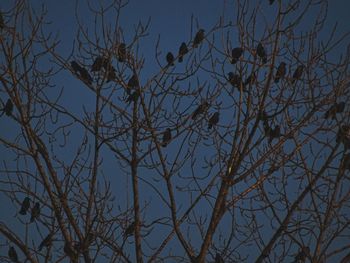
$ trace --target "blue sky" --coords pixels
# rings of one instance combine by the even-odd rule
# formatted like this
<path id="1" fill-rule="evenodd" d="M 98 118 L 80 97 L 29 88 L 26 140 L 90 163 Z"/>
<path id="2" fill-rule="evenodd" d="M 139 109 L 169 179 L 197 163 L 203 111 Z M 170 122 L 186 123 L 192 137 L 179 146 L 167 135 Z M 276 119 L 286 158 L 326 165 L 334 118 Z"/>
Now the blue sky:
<path id="1" fill-rule="evenodd" d="M 160 48 L 164 58 L 167 51 L 171 51 L 176 54 L 181 42 L 190 40 L 197 29 L 197 20 L 200 28 L 208 29 L 213 27 L 218 21 L 219 16 L 224 15 L 227 20 L 235 13 L 233 9 L 232 1 L 200 0 L 185 1 L 185 0 L 176 1 L 170 0 L 139 0 L 135 1 L 131 0 L 129 5 L 125 9 L 121 16 L 122 26 L 125 33 L 126 42 L 130 41 L 134 26 L 140 20 L 144 22 L 151 18 L 149 36 L 143 42 L 142 50 L 146 57 L 151 56 L 154 58 L 155 50 L 154 45 L 160 35 Z M 58 32 L 61 42 L 58 50 L 64 58 L 70 55 L 77 28 L 75 22 L 75 5 L 74 1 L 68 0 L 56 1 L 52 0 L 44 1 L 40 1 L 34 0 L 33 4 L 38 7 L 43 3 L 47 6 L 48 14 L 47 19 L 53 23 L 47 26 L 51 32 Z M 350 2 L 346 0 L 331 0 L 329 12 L 329 17 L 326 26 L 329 30 L 337 20 L 339 25 L 338 29 L 340 33 L 350 31 L 349 18 Z M 56 84 L 72 90 L 77 90 L 71 92 L 70 96 L 63 98 L 67 103 L 71 103 L 72 98 L 89 99 L 89 95 L 84 93 L 84 88 L 72 89 L 80 82 L 75 79 L 72 79 L 71 74 L 68 72 L 60 75 L 61 81 Z M 262 11 L 268 16 L 275 7 L 267 5 L 268 0 L 258 1 L 251 0 L 251 4 L 262 2 Z M 157 71 L 159 67 L 148 62 L 149 68 L 146 67 L 142 73 L 143 80 L 147 80 L 147 75 Z M 83 1 L 79 1 L 79 12 L 83 15 L 87 7 L 82 5 Z M 93 23 L 91 17 L 82 15 L 82 18 L 87 23 Z M 113 159 L 106 158 L 105 163 L 112 165 L 116 165 Z M 0 127 L 4 127 L 4 119 L 0 117 Z M 1 202 L 0 207 L 4 210 L 9 208 Z M 191 16 L 194 23 L 192 35 L 191 34 Z M 344 51 L 345 45 L 338 48 L 340 52 Z M 77 111 L 82 109 L 76 103 Z M 6 1 L 5 7 L 11 1 Z M 117 188 L 118 182 L 114 182 Z M 105 171 L 107 175 L 109 171 Z"/>

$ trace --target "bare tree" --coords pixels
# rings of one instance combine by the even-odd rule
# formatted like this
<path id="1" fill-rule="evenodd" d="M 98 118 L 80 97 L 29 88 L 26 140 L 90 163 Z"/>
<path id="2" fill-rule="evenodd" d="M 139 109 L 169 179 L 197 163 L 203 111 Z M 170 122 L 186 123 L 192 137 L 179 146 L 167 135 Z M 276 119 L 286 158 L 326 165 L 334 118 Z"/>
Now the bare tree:
<path id="1" fill-rule="evenodd" d="M 328 4 L 326 0 L 254 1 L 236 0 L 232 13 L 219 18 L 217 24 L 204 29 L 192 18 L 190 39 L 183 38 L 172 47 L 164 47 L 162 34 L 154 45 L 154 54 L 145 53 L 142 47 L 149 34 L 150 21 L 137 21 L 132 36 L 126 34 L 120 17 L 128 3 L 122 0 L 104 1 L 86 1 L 84 13 L 76 3 L 77 32 L 70 55 L 59 53 L 60 37 L 49 33 L 45 8 L 35 11 L 26 0 L 16 0 L 10 8 L 1 10 L 0 29 L 0 50 L 1 148 L 0 189 L 2 201 L 10 212 L 1 215 L 0 230 L 1 260 L 16 262 L 59 262 L 66 260 L 75 262 L 348 262 L 350 251 L 349 177 L 350 163 L 349 49 L 342 49 L 349 40 L 349 34 L 339 35 L 335 25 L 326 39 L 322 36 L 327 18 Z M 311 24 L 310 14 L 316 14 Z"/>

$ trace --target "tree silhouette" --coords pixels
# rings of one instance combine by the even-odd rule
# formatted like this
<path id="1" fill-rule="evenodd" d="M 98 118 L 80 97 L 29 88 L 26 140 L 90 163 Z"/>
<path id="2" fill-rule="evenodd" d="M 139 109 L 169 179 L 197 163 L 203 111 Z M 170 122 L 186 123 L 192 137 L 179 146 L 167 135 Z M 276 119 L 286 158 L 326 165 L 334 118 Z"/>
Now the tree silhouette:
<path id="1" fill-rule="evenodd" d="M 184 35 L 171 47 L 166 47 L 162 41 L 169 36 L 160 36 L 154 45 L 153 53 L 141 49 L 149 36 L 150 22 L 135 21 L 134 34 L 126 33 L 121 19 L 127 3 L 121 0 L 98 1 L 98 9 L 88 0 L 82 12 L 76 4 L 76 35 L 69 56 L 60 51 L 61 37 L 49 33 L 45 9 L 34 11 L 28 1 L 17 0 L 8 9 L 2 8 L 0 19 L 0 102 L 2 106 L 0 137 L 1 167 L 0 191 L 2 200 L 9 212 L 0 216 L 0 260 L 22 262 L 291 262 L 346 262 L 349 258 L 350 155 L 349 54 L 342 46 L 349 41 L 349 34 L 339 35 L 335 26 L 325 40 L 324 34 L 328 4 L 325 0 L 256 1 L 236 0 L 229 17 L 222 17 L 210 28 L 205 28 L 193 19 L 189 25 L 191 36 Z"/>

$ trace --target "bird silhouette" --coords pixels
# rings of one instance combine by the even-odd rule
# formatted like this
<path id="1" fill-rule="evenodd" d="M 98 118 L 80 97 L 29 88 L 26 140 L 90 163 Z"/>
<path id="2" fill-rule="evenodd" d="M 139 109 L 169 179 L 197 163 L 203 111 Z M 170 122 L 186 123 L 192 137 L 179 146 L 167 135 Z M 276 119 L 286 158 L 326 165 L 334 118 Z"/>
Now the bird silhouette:
<path id="1" fill-rule="evenodd" d="M 197 48 L 199 44 L 202 44 L 200 43 L 204 40 L 205 36 L 205 31 L 204 29 L 200 29 L 196 34 L 193 42 L 193 47 L 196 48 Z"/>
<path id="2" fill-rule="evenodd" d="M 76 75 L 79 75 L 82 68 L 76 61 L 71 61 L 71 66 L 73 70 Z"/>
<path id="3" fill-rule="evenodd" d="M 168 64 L 168 66 L 174 66 L 174 59 L 175 61 L 174 55 L 170 52 L 168 52 L 166 56 L 166 60 Z"/>
<path id="4" fill-rule="evenodd" d="M 298 80 L 300 79 L 302 75 L 304 70 L 304 66 L 303 65 L 299 65 L 296 69 L 293 74 L 292 83 L 293 84 Z"/>
<path id="5" fill-rule="evenodd" d="M 215 259 L 215 263 L 224 263 L 224 261 L 222 257 L 219 253 L 216 253 Z"/>
<path id="6" fill-rule="evenodd" d="M 79 77 L 84 81 L 91 85 L 92 82 L 92 78 L 88 71 L 83 67 L 79 65 L 76 61 L 72 61 L 71 64 L 71 66 L 75 74 Z"/>
<path id="7" fill-rule="evenodd" d="M 107 77 L 107 83 L 111 81 L 116 79 L 116 75 L 115 68 L 112 66 L 110 66 L 107 72 L 108 72 Z"/>
<path id="8" fill-rule="evenodd" d="M 118 47 L 118 61 L 122 63 L 126 61 L 127 53 L 126 48 L 126 44 L 124 43 L 120 43 Z"/>
<path id="9" fill-rule="evenodd" d="M 232 54 L 231 64 L 236 64 L 241 56 L 242 56 L 243 52 L 243 49 L 239 47 L 237 47 L 233 49 L 232 50 L 231 56 Z"/>
<path id="10" fill-rule="evenodd" d="M 124 237 L 125 239 L 134 234 L 136 225 L 136 222 L 135 221 L 131 223 L 127 228 L 124 233 Z"/>
<path id="11" fill-rule="evenodd" d="M 250 74 L 247 78 L 244 83 L 244 86 L 249 85 L 251 85 L 255 83 L 256 81 L 256 77 L 255 73 L 251 73 L 253 74 Z"/>
<path id="12" fill-rule="evenodd" d="M 134 92 L 129 95 L 126 101 L 126 102 L 130 104 L 132 102 L 137 102 L 138 98 L 139 98 L 140 94 L 138 90 L 135 90 Z"/>
<path id="13" fill-rule="evenodd" d="M 182 43 L 179 48 L 178 59 L 179 62 L 181 63 L 183 60 L 184 55 L 188 53 L 188 48 L 185 42 L 182 42 Z"/>
<path id="14" fill-rule="evenodd" d="M 39 251 L 41 251 L 43 247 L 47 247 L 51 246 L 52 242 L 53 234 L 52 232 L 48 234 L 41 242 L 38 248 Z"/>
<path id="15" fill-rule="evenodd" d="M 94 61 L 93 65 L 91 66 L 91 70 L 92 72 L 96 72 L 101 70 L 104 63 L 104 60 L 106 60 L 102 57 L 98 56 Z"/>
<path id="16" fill-rule="evenodd" d="M 279 138 L 281 136 L 280 127 L 278 124 L 277 127 L 276 125 L 274 129 L 271 129 L 270 127 L 269 136 L 269 141 L 270 143 L 274 140 L 272 139 Z"/>
<path id="17" fill-rule="evenodd" d="M 126 90 L 129 95 L 130 95 L 131 91 L 131 89 L 136 88 L 139 86 L 139 82 L 137 76 L 134 74 L 129 80 L 127 85 L 128 89 Z"/>
<path id="18" fill-rule="evenodd" d="M 219 112 L 215 112 L 210 118 L 208 124 L 208 129 L 210 129 L 219 122 Z"/>
<path id="19" fill-rule="evenodd" d="M 286 64 L 285 62 L 281 62 L 278 67 L 277 70 L 275 77 L 275 83 L 278 83 L 281 78 L 285 78 L 284 77 L 286 73 Z"/>
<path id="20" fill-rule="evenodd" d="M 0 10 L 0 29 L 2 30 L 3 29 L 5 25 L 2 13 Z"/>
<path id="21" fill-rule="evenodd" d="M 18 262 L 18 256 L 16 251 L 14 247 L 12 246 L 11 246 L 8 251 L 8 256 L 12 262 Z"/>
<path id="22" fill-rule="evenodd" d="M 310 248 L 308 247 L 302 247 L 302 248 L 299 252 L 295 257 L 295 262 L 302 262 L 304 263 L 306 259 L 306 258 L 310 253 Z"/>
<path id="23" fill-rule="evenodd" d="M 265 49 L 262 44 L 263 43 L 259 42 L 257 48 L 257 54 L 260 58 L 263 64 L 265 64 L 267 61 L 267 57 Z"/>
<path id="24" fill-rule="evenodd" d="M 34 222 L 34 220 L 36 220 L 40 215 L 41 210 L 40 207 L 40 203 L 38 202 L 37 201 L 31 211 L 31 217 L 30 222 Z"/>
<path id="25" fill-rule="evenodd" d="M 195 120 L 199 115 L 204 113 L 209 107 L 209 103 L 207 102 L 203 102 L 202 104 L 198 106 L 192 114 L 192 119 Z"/>
<path id="26" fill-rule="evenodd" d="M 19 212 L 19 214 L 24 215 L 26 215 L 28 210 L 30 207 L 30 199 L 29 197 L 25 197 L 22 203 L 21 208 Z"/>
<path id="27" fill-rule="evenodd" d="M 163 136 L 162 147 L 166 147 L 169 143 L 172 137 L 171 132 L 171 130 L 172 129 L 168 128 L 163 132 Z"/>
<path id="28" fill-rule="evenodd" d="M 228 80 L 230 84 L 234 87 L 236 87 L 240 90 L 241 85 L 243 84 L 241 76 L 237 74 L 232 73 L 234 72 L 229 72 L 228 75 Z"/>
<path id="29" fill-rule="evenodd" d="M 336 103 L 334 104 L 328 109 L 324 115 L 325 120 L 326 119 L 330 118 L 335 119 L 337 113 L 339 113 L 343 112 L 343 111 L 345 107 L 345 103 L 343 104 L 338 104 Z"/>
<path id="30" fill-rule="evenodd" d="M 344 125 L 340 126 L 337 134 L 336 141 L 337 143 L 341 143 L 343 144 L 345 149 L 346 149 L 350 148 L 350 126 L 348 125 Z"/>
<path id="31" fill-rule="evenodd" d="M 3 110 L 7 116 L 8 116 L 12 115 L 13 109 L 13 104 L 11 100 L 12 99 L 8 99 Z"/>

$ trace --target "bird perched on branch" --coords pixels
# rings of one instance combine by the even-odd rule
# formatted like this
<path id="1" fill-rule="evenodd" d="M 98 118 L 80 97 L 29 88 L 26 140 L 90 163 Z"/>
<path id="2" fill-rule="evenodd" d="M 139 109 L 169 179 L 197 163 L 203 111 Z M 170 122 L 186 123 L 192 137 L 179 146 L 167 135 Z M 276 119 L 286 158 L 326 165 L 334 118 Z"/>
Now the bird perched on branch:
<path id="1" fill-rule="evenodd" d="M 269 135 L 269 141 L 270 143 L 274 140 L 272 139 L 279 138 L 281 136 L 280 127 L 278 124 L 274 129 L 270 128 Z"/>
<path id="2" fill-rule="evenodd" d="M 126 101 L 126 102 L 130 104 L 132 102 L 137 102 L 138 98 L 139 98 L 140 94 L 138 90 L 135 90 L 134 92 L 129 95 Z"/>
<path id="3" fill-rule="evenodd" d="M 335 119 L 337 113 L 342 113 L 344 111 L 345 107 L 345 102 L 339 102 L 341 103 L 336 103 L 331 106 L 326 112 L 324 116 L 325 119 L 327 119 L 331 117 L 333 119 Z"/>
<path id="4" fill-rule="evenodd" d="M 208 129 L 210 129 L 219 122 L 219 112 L 215 112 L 210 118 L 208 124 Z"/>
<path id="5" fill-rule="evenodd" d="M 197 48 L 199 44 L 202 44 L 200 43 L 204 40 L 205 36 L 205 31 L 204 29 L 200 29 L 196 34 L 193 42 L 193 47 L 196 48 Z"/>
<path id="6" fill-rule="evenodd" d="M 105 58 L 104 58 L 100 56 L 98 56 L 94 61 L 91 67 L 91 71 L 94 72 L 100 71 L 102 68 L 105 62 Z"/>
<path id="7" fill-rule="evenodd" d="M 39 251 L 41 251 L 43 247 L 47 247 L 51 246 L 52 242 L 53 234 L 52 232 L 50 233 L 43 239 L 38 248 Z"/>
<path id="8" fill-rule="evenodd" d="M 30 222 L 34 222 L 34 220 L 36 220 L 39 216 L 41 211 L 40 207 L 40 203 L 38 202 L 37 201 L 31 211 L 31 217 Z"/>
<path id="9" fill-rule="evenodd" d="M 18 256 L 16 251 L 14 247 L 12 246 L 11 246 L 8 251 L 8 256 L 12 262 L 18 262 Z"/>
<path id="10" fill-rule="evenodd" d="M 250 74 L 247 78 L 244 83 L 244 86 L 251 85 L 253 85 L 256 81 L 256 77 L 255 73 L 251 73 L 253 74 Z"/>
<path id="11" fill-rule="evenodd" d="M 267 57 L 265 49 L 262 44 L 263 43 L 259 42 L 257 48 L 257 54 L 260 58 L 263 64 L 267 63 Z"/>
<path id="12" fill-rule="evenodd" d="M 310 253 L 310 248 L 308 247 L 302 247 L 302 248 L 299 252 L 295 257 L 295 262 L 300 262 L 304 263 L 306 259 L 307 255 L 308 257 Z"/>
<path id="13" fill-rule="evenodd" d="M 285 62 L 281 62 L 278 67 L 277 70 L 275 77 L 275 83 L 278 83 L 281 78 L 285 78 L 284 77 L 286 73 L 286 64 Z"/>
<path id="14" fill-rule="evenodd" d="M 215 259 L 215 263 L 224 263 L 224 261 L 221 255 L 219 254 L 221 253 L 216 253 Z"/>
<path id="15" fill-rule="evenodd" d="M 304 66 L 303 65 L 299 65 L 296 69 L 293 74 L 292 83 L 293 84 L 298 80 L 300 79 L 302 75 L 304 70 Z"/>
<path id="16" fill-rule="evenodd" d="M 71 64 L 71 66 L 75 74 L 79 77 L 84 81 L 91 85 L 92 82 L 92 78 L 87 70 L 83 67 L 79 65 L 76 61 L 72 61 Z"/>
<path id="17" fill-rule="evenodd" d="M 127 55 L 126 44 L 124 43 L 120 43 L 118 47 L 118 52 L 117 50 L 118 56 L 118 61 L 122 63 L 126 61 Z"/>
<path id="18" fill-rule="evenodd" d="M 124 237 L 125 239 L 134 234 L 136 225 L 136 222 L 135 221 L 131 223 L 127 228 L 124 233 Z"/>
<path id="19" fill-rule="evenodd" d="M 234 72 L 229 72 L 228 75 L 228 80 L 230 84 L 234 87 L 237 87 L 240 91 L 240 88 L 243 84 L 241 76 L 237 74 L 232 73 Z"/>
<path id="20" fill-rule="evenodd" d="M 163 136 L 162 147 L 166 147 L 169 143 L 172 137 L 171 132 L 171 130 L 172 129 L 168 128 L 163 132 Z"/>
<path id="21" fill-rule="evenodd" d="M 22 215 L 26 215 L 28 210 L 30 207 L 30 201 L 29 197 L 25 197 L 22 203 L 21 208 L 19 212 Z"/>
<path id="22" fill-rule="evenodd" d="M 128 86 L 127 90 L 126 90 L 129 95 L 130 95 L 131 91 L 131 89 L 136 88 L 139 86 L 139 82 L 137 76 L 134 74 L 129 80 L 127 84 L 127 88 Z"/>
<path id="23" fill-rule="evenodd" d="M 346 149 L 350 148 L 350 126 L 348 125 L 343 125 L 341 126 L 340 126 L 337 134 L 336 141 L 338 143 L 343 143 L 345 149 Z"/>
<path id="24" fill-rule="evenodd" d="M 231 64 L 236 64 L 241 56 L 242 56 L 243 52 L 243 48 L 237 47 L 233 49 L 232 48 L 232 52 L 231 54 L 232 58 L 231 60 Z"/>
<path id="25" fill-rule="evenodd" d="M 205 101 L 206 102 L 204 102 L 196 108 L 194 112 L 192 114 L 192 118 L 194 121 L 197 117 L 198 116 L 204 113 L 209 107 L 209 103 Z"/>
<path id="26" fill-rule="evenodd" d="M 170 52 L 168 52 L 166 56 L 166 61 L 167 59 L 168 66 L 174 66 L 174 59 L 175 61 L 174 55 Z"/>
<path id="27" fill-rule="evenodd" d="M 2 13 L 0 10 L 0 29 L 2 30 L 3 29 L 5 25 Z"/>
<path id="28" fill-rule="evenodd" d="M 184 55 L 188 53 L 188 48 L 185 42 L 182 42 L 182 43 L 179 48 L 178 59 L 179 62 L 181 63 L 183 60 Z"/>
<path id="29" fill-rule="evenodd" d="M 13 111 L 13 104 L 11 100 L 12 99 L 8 99 L 3 110 L 7 116 L 11 116 Z"/>

